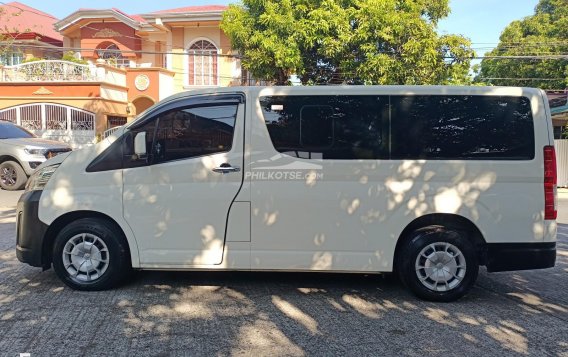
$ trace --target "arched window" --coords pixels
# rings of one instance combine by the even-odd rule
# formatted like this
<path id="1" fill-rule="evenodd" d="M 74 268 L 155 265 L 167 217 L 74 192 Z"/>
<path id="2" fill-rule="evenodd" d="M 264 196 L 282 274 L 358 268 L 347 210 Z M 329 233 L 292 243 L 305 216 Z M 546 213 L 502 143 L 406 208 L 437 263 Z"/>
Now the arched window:
<path id="1" fill-rule="evenodd" d="M 101 58 L 109 61 L 111 65 L 115 65 L 117 67 L 129 67 L 130 63 L 129 59 L 122 56 L 121 51 L 116 44 L 110 44 L 106 46 L 102 45 L 101 48 L 97 49 L 97 53 L 100 59 Z"/>
<path id="2" fill-rule="evenodd" d="M 217 85 L 217 49 L 214 44 L 206 40 L 200 40 L 192 44 L 188 50 L 189 58 L 189 85 L 199 85 L 203 86 L 210 85 Z"/>

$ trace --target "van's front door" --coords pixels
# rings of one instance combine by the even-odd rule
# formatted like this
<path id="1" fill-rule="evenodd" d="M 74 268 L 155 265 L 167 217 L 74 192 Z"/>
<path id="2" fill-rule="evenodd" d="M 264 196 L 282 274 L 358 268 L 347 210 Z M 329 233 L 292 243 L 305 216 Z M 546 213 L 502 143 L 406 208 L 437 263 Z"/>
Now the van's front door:
<path id="1" fill-rule="evenodd" d="M 125 167 L 123 171 L 123 215 L 134 232 L 137 241 L 142 267 L 184 267 L 222 264 L 228 212 L 242 184 L 244 109 L 243 98 L 239 95 L 201 97 L 197 100 L 186 100 L 166 106 L 130 130 L 125 142 Z M 134 154 L 134 138 L 144 131 L 146 138 L 147 156 Z"/>

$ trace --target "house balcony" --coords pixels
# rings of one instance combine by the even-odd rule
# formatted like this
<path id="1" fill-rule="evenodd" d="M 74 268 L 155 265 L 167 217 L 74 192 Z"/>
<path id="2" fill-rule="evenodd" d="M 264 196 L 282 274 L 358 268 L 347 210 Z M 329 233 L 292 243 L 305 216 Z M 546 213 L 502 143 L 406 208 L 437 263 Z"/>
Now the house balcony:
<path id="1" fill-rule="evenodd" d="M 82 97 L 99 98 L 127 103 L 141 96 L 151 98 L 154 103 L 174 93 L 173 80 L 175 73 L 159 67 L 129 68 L 120 68 L 105 63 L 83 64 L 59 60 L 42 60 L 11 66 L 0 66 L 0 97 L 25 96 L 44 97 L 48 96 L 63 97 Z"/>
<path id="2" fill-rule="evenodd" d="M 29 62 L 13 66 L 0 66 L 0 82 L 82 82 L 87 81 L 89 82 L 104 81 L 106 76 L 104 72 L 98 70 L 96 65 L 85 65 L 72 62 L 57 60 L 43 60 L 39 61 Z"/>
<path id="3" fill-rule="evenodd" d="M 0 96 L 5 102 L 13 97 L 38 102 L 57 100 L 76 99 L 80 98 L 93 100 L 100 99 L 127 105 L 128 101 L 128 90 L 125 70 L 102 64 L 86 65 L 60 60 L 42 60 L 11 66 L 0 66 Z"/>

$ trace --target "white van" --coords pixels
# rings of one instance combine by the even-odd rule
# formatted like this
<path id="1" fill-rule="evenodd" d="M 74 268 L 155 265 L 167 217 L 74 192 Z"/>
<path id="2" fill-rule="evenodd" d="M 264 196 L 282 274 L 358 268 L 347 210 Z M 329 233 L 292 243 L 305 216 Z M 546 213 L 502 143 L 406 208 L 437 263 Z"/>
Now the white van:
<path id="1" fill-rule="evenodd" d="M 182 93 L 162 101 L 97 145 L 55 157 L 43 165 L 31 178 L 17 208 L 17 257 L 23 262 L 46 269 L 52 265 L 60 278 L 73 289 L 94 290 L 109 288 L 121 281 L 130 269 L 300 271 L 381 273 L 396 271 L 408 287 L 420 298 L 447 302 L 461 297 L 474 285 L 481 264 L 491 272 L 554 267 L 556 254 L 556 169 L 550 113 L 544 91 L 527 88 L 418 86 L 340 86 L 336 87 L 265 87 L 223 88 Z"/>

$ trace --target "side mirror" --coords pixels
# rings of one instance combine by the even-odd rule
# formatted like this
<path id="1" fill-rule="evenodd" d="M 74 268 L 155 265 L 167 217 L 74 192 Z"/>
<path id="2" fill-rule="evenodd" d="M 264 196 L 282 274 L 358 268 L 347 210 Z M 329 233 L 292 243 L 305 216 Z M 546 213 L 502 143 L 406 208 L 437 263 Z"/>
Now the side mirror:
<path id="1" fill-rule="evenodd" d="M 133 159 L 136 159 L 134 160 L 145 158 L 147 154 L 146 143 L 146 132 L 141 132 L 137 134 L 136 134 L 134 142 L 134 152 Z"/>

